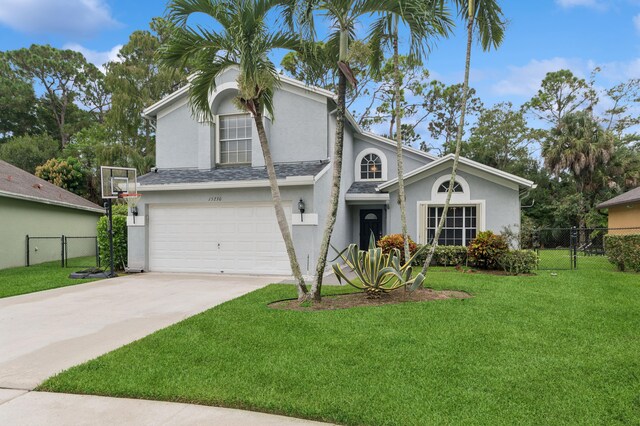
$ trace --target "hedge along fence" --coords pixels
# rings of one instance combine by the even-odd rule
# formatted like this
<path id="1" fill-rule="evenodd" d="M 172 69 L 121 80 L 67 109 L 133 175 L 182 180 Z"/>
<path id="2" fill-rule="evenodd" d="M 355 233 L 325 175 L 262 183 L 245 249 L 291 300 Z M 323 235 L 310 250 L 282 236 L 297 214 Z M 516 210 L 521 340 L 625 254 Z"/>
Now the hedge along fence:
<path id="1" fill-rule="evenodd" d="M 627 270 L 631 271 L 640 272 L 640 234 L 631 234 L 627 235 L 606 235 L 605 238 L 606 253 L 609 261 L 617 267 L 619 271 L 623 271 Z"/>
<path id="2" fill-rule="evenodd" d="M 128 255 L 127 248 L 127 218 L 128 210 L 126 205 L 113 205 L 112 210 L 113 240 L 114 252 L 114 268 L 117 270 L 124 270 L 127 264 Z M 106 266 L 110 265 L 110 254 L 108 228 L 108 217 L 105 215 L 99 219 L 97 226 L 97 233 L 101 265 Z"/>
<path id="3" fill-rule="evenodd" d="M 532 273 L 537 267 L 539 260 L 537 253 L 531 250 L 510 250 L 502 254 L 501 254 L 497 261 L 504 270 L 506 272 L 512 275 L 527 274 Z"/>

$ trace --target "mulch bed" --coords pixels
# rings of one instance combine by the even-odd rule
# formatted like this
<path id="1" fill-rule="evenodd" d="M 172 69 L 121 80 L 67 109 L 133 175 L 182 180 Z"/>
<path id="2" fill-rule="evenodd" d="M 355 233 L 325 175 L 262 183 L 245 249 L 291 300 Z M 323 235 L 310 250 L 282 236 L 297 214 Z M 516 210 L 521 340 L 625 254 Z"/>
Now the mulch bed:
<path id="1" fill-rule="evenodd" d="M 388 304 L 396 304 L 408 302 L 415 302 L 451 299 L 465 299 L 473 297 L 466 292 L 445 290 L 441 291 L 430 289 L 418 289 L 413 292 L 406 292 L 402 288 L 373 299 L 367 298 L 364 292 L 352 293 L 347 294 L 323 297 L 321 303 L 305 302 L 301 303 L 296 300 L 286 300 L 274 302 L 268 305 L 274 309 L 304 311 L 314 311 L 327 310 L 346 309 L 354 307 L 380 306 Z"/>

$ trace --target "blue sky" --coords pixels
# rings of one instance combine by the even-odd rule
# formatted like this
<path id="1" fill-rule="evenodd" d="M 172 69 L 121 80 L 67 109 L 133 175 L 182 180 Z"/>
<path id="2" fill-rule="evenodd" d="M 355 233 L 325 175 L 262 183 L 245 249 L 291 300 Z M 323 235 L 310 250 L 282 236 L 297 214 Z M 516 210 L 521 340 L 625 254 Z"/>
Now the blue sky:
<path id="1" fill-rule="evenodd" d="M 499 50 L 486 53 L 477 48 L 473 52 L 471 81 L 486 104 L 509 100 L 518 105 L 530 98 L 547 72 L 563 68 L 570 68 L 577 74 L 586 77 L 596 64 L 605 68 L 597 83 L 605 87 L 630 78 L 640 78 L 640 0 L 538 0 L 534 1 L 514 0 L 502 0 L 504 11 L 510 22 L 504 43 Z M 130 33 L 137 29 L 146 29 L 151 18 L 164 14 L 165 1 L 97 0 L 0 0 L 0 50 L 9 50 L 28 46 L 33 43 L 48 43 L 54 46 L 80 50 L 93 62 L 100 64 L 115 57 L 119 47 L 126 42 Z M 439 42 L 425 64 L 434 77 L 449 83 L 461 82 L 464 63 L 464 36 L 462 28 L 458 28 L 454 37 Z"/>

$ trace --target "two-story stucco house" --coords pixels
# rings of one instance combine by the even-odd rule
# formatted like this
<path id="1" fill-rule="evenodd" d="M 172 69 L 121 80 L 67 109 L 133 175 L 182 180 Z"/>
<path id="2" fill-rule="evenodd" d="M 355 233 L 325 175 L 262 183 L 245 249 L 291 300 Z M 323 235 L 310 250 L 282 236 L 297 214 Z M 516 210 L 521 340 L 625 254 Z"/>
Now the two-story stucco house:
<path id="1" fill-rule="evenodd" d="M 145 110 L 143 114 L 157 120 L 156 170 L 139 178 L 138 192 L 143 195 L 138 206 L 139 218 L 129 227 L 129 268 L 151 271 L 272 274 L 290 275 L 288 258 L 275 218 L 262 154 L 251 117 L 235 108 L 233 99 L 236 94 L 236 69 L 229 69 L 220 78 L 210 100 L 216 123 L 200 123 L 191 116 L 187 87 L 182 88 Z M 335 102 L 333 93 L 284 77 L 274 97 L 274 117 L 265 122 L 286 211 L 289 216 L 295 246 L 303 272 L 313 274 L 328 209 L 335 128 Z M 339 249 L 353 242 L 366 245 L 372 231 L 378 236 L 400 232 L 395 145 L 393 141 L 362 130 L 350 116 L 345 131 L 341 196 L 332 244 Z M 520 197 L 535 186 L 533 182 L 463 158 L 460 164 L 451 211 L 439 243 L 465 245 L 481 230 L 499 231 L 505 226 L 520 225 Z M 426 243 L 432 236 L 443 204 L 454 156 L 439 157 L 408 147 L 404 149 L 404 160 L 409 234 L 419 243 Z M 304 213 L 299 212 L 300 201 L 304 206 Z"/>

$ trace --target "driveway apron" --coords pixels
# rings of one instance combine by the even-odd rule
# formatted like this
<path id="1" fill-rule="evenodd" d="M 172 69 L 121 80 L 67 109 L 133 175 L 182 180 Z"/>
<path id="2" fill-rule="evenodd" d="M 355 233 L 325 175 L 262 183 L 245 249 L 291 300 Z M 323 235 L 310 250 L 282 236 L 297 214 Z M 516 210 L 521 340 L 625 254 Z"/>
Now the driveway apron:
<path id="1" fill-rule="evenodd" d="M 12 297 L 0 299 L 0 388 L 32 390 L 49 377 L 73 366 L 89 360 L 217 305 L 262 287 L 272 282 L 279 282 L 283 277 L 143 273 Z"/>

